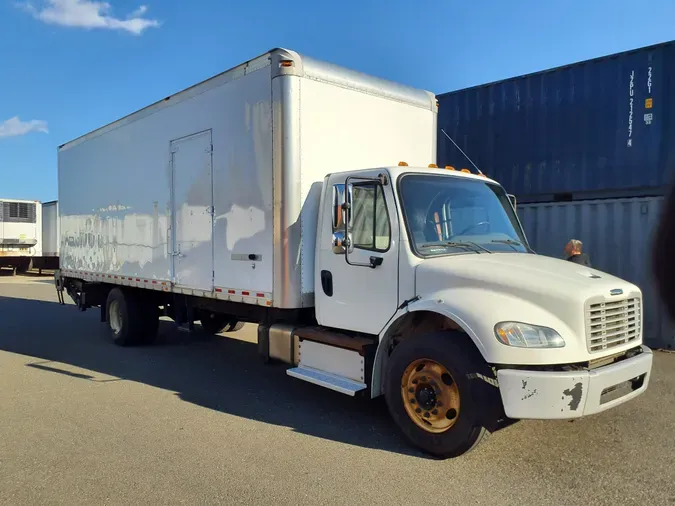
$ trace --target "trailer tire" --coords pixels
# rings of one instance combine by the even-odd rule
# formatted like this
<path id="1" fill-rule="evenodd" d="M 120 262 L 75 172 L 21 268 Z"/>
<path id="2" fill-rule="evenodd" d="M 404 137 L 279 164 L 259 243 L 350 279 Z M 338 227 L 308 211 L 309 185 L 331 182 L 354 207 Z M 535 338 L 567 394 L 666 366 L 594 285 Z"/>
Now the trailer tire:
<path id="1" fill-rule="evenodd" d="M 487 434 L 487 416 L 495 411 L 494 407 L 485 403 L 500 402 L 497 389 L 479 377 L 493 377 L 492 372 L 477 350 L 467 346 L 463 334 L 456 332 L 438 332 L 403 340 L 393 351 L 389 359 L 384 388 L 386 400 L 390 414 L 407 439 L 415 446 L 427 453 L 438 458 L 457 457 L 473 449 Z"/>
<path id="2" fill-rule="evenodd" d="M 26 259 L 28 260 L 23 260 L 17 264 L 16 268 L 16 272 L 22 274 L 24 274 L 28 272 L 33 266 L 33 264 L 32 259 Z"/>
<path id="3" fill-rule="evenodd" d="M 119 288 L 113 288 L 108 295 L 106 303 L 106 319 L 112 335 L 113 342 L 120 346 L 128 346 L 148 344 L 154 341 L 157 335 L 159 320 L 158 308 L 139 295 L 131 291 L 124 291 Z"/>

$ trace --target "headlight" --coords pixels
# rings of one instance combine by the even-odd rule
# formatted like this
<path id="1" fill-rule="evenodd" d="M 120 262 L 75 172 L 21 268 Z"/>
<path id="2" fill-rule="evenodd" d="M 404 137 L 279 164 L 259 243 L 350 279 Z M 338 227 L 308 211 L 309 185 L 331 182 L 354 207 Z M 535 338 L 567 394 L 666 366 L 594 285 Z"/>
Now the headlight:
<path id="1" fill-rule="evenodd" d="M 555 330 L 545 327 L 516 322 L 502 322 L 495 325 L 495 333 L 496 337 L 501 343 L 509 346 L 527 348 L 557 348 L 564 347 L 565 343 L 563 339 Z"/>

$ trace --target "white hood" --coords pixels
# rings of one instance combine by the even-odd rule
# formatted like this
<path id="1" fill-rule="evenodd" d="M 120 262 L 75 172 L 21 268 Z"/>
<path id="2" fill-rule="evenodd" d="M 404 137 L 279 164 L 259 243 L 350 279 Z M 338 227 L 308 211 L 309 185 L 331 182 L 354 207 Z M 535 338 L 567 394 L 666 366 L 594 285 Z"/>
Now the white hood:
<path id="1" fill-rule="evenodd" d="M 473 331 L 481 342 L 484 355 L 499 355 L 492 358 L 486 356 L 487 361 L 519 363 L 558 363 L 588 360 L 591 356 L 587 349 L 586 337 L 585 305 L 588 298 L 600 296 L 608 300 L 617 300 L 628 297 L 642 297 L 638 287 L 612 275 L 567 261 L 539 255 L 519 253 L 482 253 L 457 255 L 426 259 L 416 267 L 416 292 L 423 300 L 432 298 L 448 307 L 448 313 L 454 315 Z M 499 343 L 494 336 L 494 325 L 501 321 L 516 321 L 554 328 L 565 339 L 566 345 L 563 349 L 535 350 L 509 347 Z M 624 347 L 616 347 L 605 353 L 593 353 L 592 358 L 620 351 Z M 633 340 L 627 348 L 639 344 Z M 524 355 L 530 356 L 523 362 Z"/>

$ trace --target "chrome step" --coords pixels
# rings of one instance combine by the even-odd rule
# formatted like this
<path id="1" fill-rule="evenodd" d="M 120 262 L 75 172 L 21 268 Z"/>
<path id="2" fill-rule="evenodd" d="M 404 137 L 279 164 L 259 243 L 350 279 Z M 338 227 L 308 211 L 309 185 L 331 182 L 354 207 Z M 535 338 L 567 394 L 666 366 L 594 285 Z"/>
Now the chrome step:
<path id="1" fill-rule="evenodd" d="M 308 367 L 301 366 L 289 369 L 285 372 L 290 376 L 299 379 L 348 395 L 353 396 L 359 391 L 366 389 L 367 385 L 342 376 L 321 371 Z"/>

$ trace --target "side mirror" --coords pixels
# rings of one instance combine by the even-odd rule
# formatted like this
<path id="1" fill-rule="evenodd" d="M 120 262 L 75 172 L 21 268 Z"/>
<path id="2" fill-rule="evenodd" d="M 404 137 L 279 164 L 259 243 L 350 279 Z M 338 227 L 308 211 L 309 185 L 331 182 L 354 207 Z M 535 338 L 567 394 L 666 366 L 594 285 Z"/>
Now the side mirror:
<path id="1" fill-rule="evenodd" d="M 332 227 L 334 231 L 341 228 L 344 228 L 345 212 L 342 205 L 345 203 L 345 184 L 337 184 L 333 186 L 332 207 Z"/>
<path id="2" fill-rule="evenodd" d="M 347 206 L 352 201 L 352 185 L 338 184 L 333 185 L 332 208 L 332 226 L 333 230 L 332 243 L 332 249 L 335 254 L 344 254 L 353 252 L 353 245 L 351 245 L 351 234 L 345 235 L 347 229 L 344 224 L 348 219 L 351 225 L 351 213 L 348 213 Z"/>
<path id="3" fill-rule="evenodd" d="M 507 195 L 511 203 L 511 204 L 515 211 L 516 210 L 517 204 L 516 196 L 512 194 L 509 194 Z"/>
<path id="4" fill-rule="evenodd" d="M 345 195 L 345 184 L 336 184 L 333 186 L 332 209 L 332 226 L 334 231 L 339 229 L 344 231 L 344 226 L 348 215 L 345 204 L 350 204 L 352 200 L 353 190 L 352 191 L 353 185 L 347 185 L 347 190 Z M 349 225 L 351 228 L 351 215 L 349 218 Z"/>
<path id="5" fill-rule="evenodd" d="M 352 238 L 350 233 L 346 239 L 343 231 L 335 231 L 333 234 L 332 247 L 333 253 L 338 254 L 344 254 L 347 252 L 347 248 L 349 249 L 349 253 L 353 252 L 354 249 L 351 240 Z"/>

